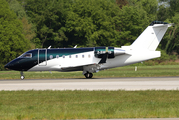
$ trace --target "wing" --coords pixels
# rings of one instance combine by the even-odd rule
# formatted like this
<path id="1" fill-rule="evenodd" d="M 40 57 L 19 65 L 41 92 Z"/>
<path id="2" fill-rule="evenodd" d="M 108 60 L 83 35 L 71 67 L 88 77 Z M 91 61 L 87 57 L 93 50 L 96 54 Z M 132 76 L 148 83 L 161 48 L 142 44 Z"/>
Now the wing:
<path id="1" fill-rule="evenodd" d="M 63 67 L 61 68 L 62 72 L 67 72 L 70 71 L 68 72 L 73 71 L 88 71 L 92 73 L 97 72 L 98 72 L 100 68 L 100 64 L 88 64 L 88 65 L 74 66 L 67 67 Z"/>

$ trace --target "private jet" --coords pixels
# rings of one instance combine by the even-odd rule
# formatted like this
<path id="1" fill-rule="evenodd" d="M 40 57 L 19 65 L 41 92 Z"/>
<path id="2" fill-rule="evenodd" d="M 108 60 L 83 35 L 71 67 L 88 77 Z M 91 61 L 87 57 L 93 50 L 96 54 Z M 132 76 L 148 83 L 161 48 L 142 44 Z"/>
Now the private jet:
<path id="1" fill-rule="evenodd" d="M 159 21 L 153 21 L 142 33 L 130 46 L 121 46 L 121 48 L 115 47 L 95 47 L 79 48 L 78 49 L 76 45 L 74 48 L 50 48 L 35 49 L 28 51 L 24 53 L 4 66 L 6 67 L 4 68 L 8 69 L 20 71 L 21 75 L 21 79 L 24 79 L 23 71 L 58 71 L 63 72 L 78 71 L 82 71 L 83 75 L 87 78 L 91 78 L 93 77 L 93 73 L 95 73 L 102 70 L 107 69 L 124 66 L 144 61 L 159 57 L 161 56 L 161 52 L 160 51 L 156 51 L 156 49 L 168 28 L 169 27 L 173 25 L 165 22 Z"/>

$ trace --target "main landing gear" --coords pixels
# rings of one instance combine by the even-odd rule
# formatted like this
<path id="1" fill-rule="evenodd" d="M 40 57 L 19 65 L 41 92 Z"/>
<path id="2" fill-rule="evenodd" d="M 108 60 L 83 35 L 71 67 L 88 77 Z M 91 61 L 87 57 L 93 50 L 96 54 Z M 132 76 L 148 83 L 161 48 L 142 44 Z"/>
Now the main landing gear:
<path id="1" fill-rule="evenodd" d="M 23 80 L 25 78 L 23 74 L 23 71 L 20 72 L 21 76 L 21 80 Z"/>
<path id="2" fill-rule="evenodd" d="M 93 76 L 93 74 L 88 72 L 84 74 L 86 78 L 92 78 Z"/>

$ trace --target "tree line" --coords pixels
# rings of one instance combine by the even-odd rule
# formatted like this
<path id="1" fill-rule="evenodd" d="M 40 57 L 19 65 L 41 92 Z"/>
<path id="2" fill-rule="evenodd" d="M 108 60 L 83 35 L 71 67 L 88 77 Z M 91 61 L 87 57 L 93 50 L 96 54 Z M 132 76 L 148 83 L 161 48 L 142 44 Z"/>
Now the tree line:
<path id="1" fill-rule="evenodd" d="M 72 47 L 76 45 L 80 47 L 105 46 L 112 46 L 119 47 L 123 45 L 130 45 L 142 32 L 152 21 L 156 20 L 163 21 L 171 23 L 175 23 L 175 28 L 169 28 L 160 45 L 159 48 L 169 54 L 178 53 L 179 39 L 178 35 L 179 31 L 178 25 L 179 21 L 179 8 L 177 7 L 179 4 L 179 0 L 0 0 L 0 46 L 1 44 L 0 51 L 1 58 L 0 63 L 1 67 L 8 62 L 21 54 L 25 51 L 30 49 L 39 48 L 46 48 L 51 45 L 53 48 L 66 47 Z"/>

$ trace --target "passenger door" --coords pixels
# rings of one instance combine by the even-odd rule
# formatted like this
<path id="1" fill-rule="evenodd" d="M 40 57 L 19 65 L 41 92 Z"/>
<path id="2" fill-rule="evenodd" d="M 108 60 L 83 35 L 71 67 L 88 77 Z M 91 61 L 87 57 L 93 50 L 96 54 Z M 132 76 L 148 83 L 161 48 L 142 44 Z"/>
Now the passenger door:
<path id="1" fill-rule="evenodd" d="M 39 66 L 46 66 L 47 64 L 47 49 L 38 49 L 38 62 Z"/>

